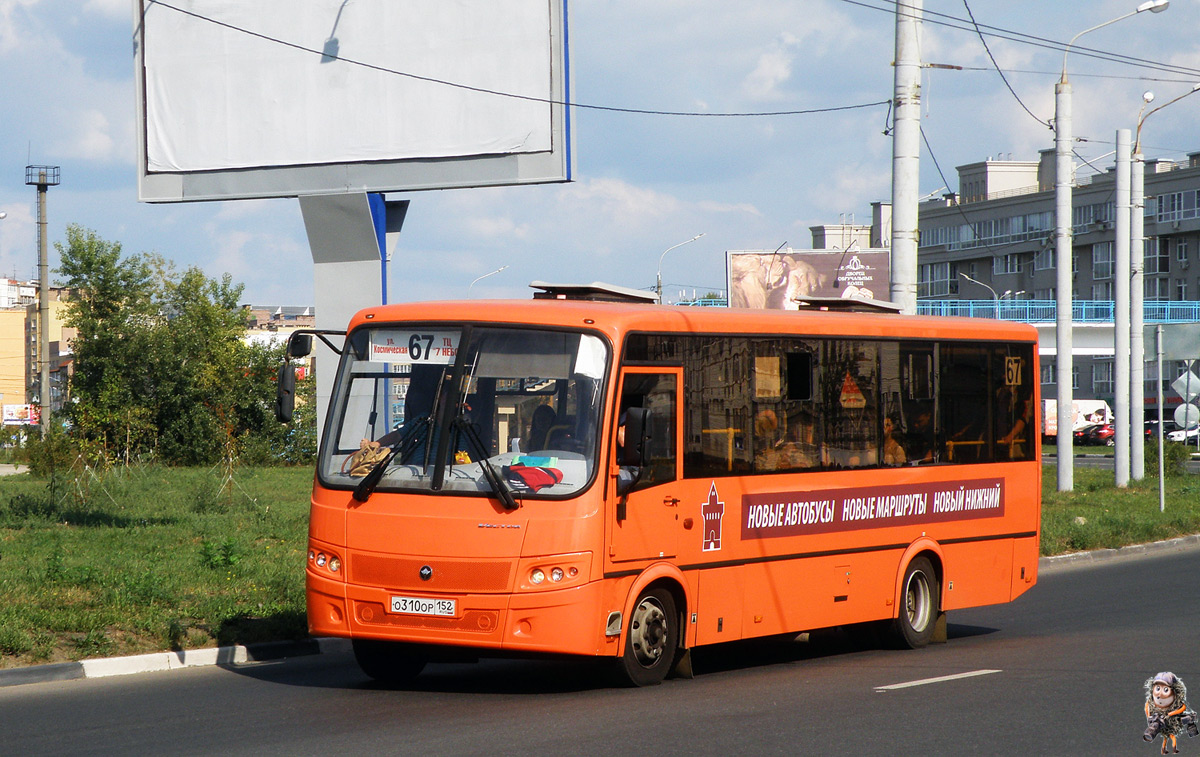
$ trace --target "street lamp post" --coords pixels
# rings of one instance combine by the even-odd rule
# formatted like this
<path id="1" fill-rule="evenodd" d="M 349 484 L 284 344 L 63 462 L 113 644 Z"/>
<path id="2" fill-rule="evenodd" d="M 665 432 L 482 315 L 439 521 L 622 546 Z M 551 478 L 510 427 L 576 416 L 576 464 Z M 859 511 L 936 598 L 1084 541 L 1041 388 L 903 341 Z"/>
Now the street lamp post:
<path id="1" fill-rule="evenodd" d="M 1072 155 L 1071 100 L 1072 90 L 1067 77 L 1067 56 L 1071 47 L 1080 36 L 1147 10 L 1156 13 L 1166 10 L 1170 0 L 1146 0 L 1133 11 L 1084 30 L 1075 35 L 1065 48 L 1061 77 L 1055 88 L 1055 114 L 1054 119 L 1056 164 L 1055 187 L 1056 311 L 1056 368 L 1057 406 L 1059 422 L 1068 424 L 1068 433 L 1057 433 L 1057 483 L 1059 492 L 1073 490 L 1073 435 L 1069 430 L 1070 420 L 1073 416 L 1072 382 L 1073 378 L 1072 291 L 1072 190 L 1074 163 Z"/>
<path id="2" fill-rule="evenodd" d="M 656 288 L 657 304 L 662 304 L 662 283 L 661 272 L 663 260 L 668 252 L 679 247 L 695 241 L 706 234 L 706 232 L 697 235 L 685 241 L 672 246 L 663 251 L 660 258 L 656 275 Z"/>
<path id="3" fill-rule="evenodd" d="M 999 294 L 993 287 L 962 272 L 957 274 L 964 279 L 970 282 L 985 288 L 991 293 L 993 300 L 993 317 L 999 318 L 999 301 L 1010 294 L 1012 290 L 1006 290 L 1003 295 Z"/>
<path id="4" fill-rule="evenodd" d="M 509 267 L 507 264 L 497 269 L 488 273 L 482 275 L 474 279 L 469 285 L 467 298 L 471 299 L 471 289 L 475 283 L 482 279 L 499 273 Z"/>
<path id="5" fill-rule="evenodd" d="M 1131 397 L 1130 410 L 1131 478 L 1137 481 L 1145 478 L 1144 431 L 1145 399 L 1144 384 L 1145 347 L 1143 331 L 1144 327 L 1144 157 L 1141 152 L 1140 134 L 1145 121 L 1156 112 L 1200 90 L 1199 82 L 1187 92 L 1143 114 L 1147 105 L 1153 101 L 1154 93 L 1148 91 L 1143 94 L 1143 104 L 1139 112 L 1134 138 L 1130 168 L 1131 207 L 1130 212 L 1130 241 L 1132 265 L 1130 291 L 1130 383 Z"/>

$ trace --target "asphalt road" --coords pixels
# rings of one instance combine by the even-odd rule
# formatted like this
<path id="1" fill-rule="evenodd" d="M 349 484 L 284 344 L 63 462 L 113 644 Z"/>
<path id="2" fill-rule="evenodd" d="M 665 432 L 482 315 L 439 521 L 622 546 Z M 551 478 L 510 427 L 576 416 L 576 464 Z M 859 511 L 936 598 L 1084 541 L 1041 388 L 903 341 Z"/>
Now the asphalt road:
<path id="1" fill-rule="evenodd" d="M 1074 459 L 1075 468 L 1082 467 L 1113 470 L 1114 456 L 1100 453 L 1085 453 L 1078 453 Z M 1200 460 L 1193 459 L 1185 464 L 1186 470 L 1193 474 L 1200 473 Z M 1043 457 L 1043 465 L 1057 465 L 1057 457 L 1048 455 Z M 1157 477 L 1157 467 L 1146 467 L 1147 476 Z"/>
<path id="2" fill-rule="evenodd" d="M 227 668 L 213 667 L 112 678 L 36 684 L 0 689 L 0 752 L 7 754 L 555 754 L 832 754 L 899 755 L 922 754 L 1158 754 L 1158 745 L 1143 743 L 1143 681 L 1160 670 L 1172 670 L 1200 692 L 1200 549 L 1047 569 L 1035 589 L 1010 605 L 951 613 L 949 642 L 916 651 L 857 650 L 841 632 L 815 633 L 808 642 L 723 646 L 698 657 L 698 677 L 641 690 L 611 689 L 597 683 L 593 666 L 575 663 L 495 661 L 471 665 L 432 665 L 409 690 L 383 690 L 364 678 L 347 655 L 336 654 Z M 1200 739 L 1182 739 L 1181 753 L 1200 754 Z M 898 688 L 882 688 L 966 673 L 965 677 Z"/>

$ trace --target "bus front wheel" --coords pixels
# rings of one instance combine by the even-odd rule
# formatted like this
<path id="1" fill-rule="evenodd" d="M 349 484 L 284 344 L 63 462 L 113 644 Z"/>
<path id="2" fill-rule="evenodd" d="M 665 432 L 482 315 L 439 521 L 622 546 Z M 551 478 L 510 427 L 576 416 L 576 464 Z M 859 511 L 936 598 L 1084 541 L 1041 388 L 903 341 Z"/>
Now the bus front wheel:
<path id="1" fill-rule="evenodd" d="M 426 665 L 426 658 L 419 651 L 404 643 L 383 641 L 371 639 L 352 639 L 352 645 L 356 661 L 364 673 L 373 679 L 383 684 L 392 685 L 407 683 L 417 676 Z"/>
<path id="2" fill-rule="evenodd" d="M 647 686 L 661 683 L 673 666 L 679 642 L 679 620 L 673 596 L 667 589 L 659 587 L 644 592 L 638 599 L 629 618 L 624 654 L 619 661 L 619 672 L 624 682 L 634 686 Z"/>
<path id="3" fill-rule="evenodd" d="M 901 589 L 901 604 L 898 615 L 893 624 L 893 638 L 897 645 L 914 649 L 924 647 L 932 640 L 939 611 L 939 594 L 940 582 L 931 562 L 925 557 L 917 557 L 907 566 Z"/>

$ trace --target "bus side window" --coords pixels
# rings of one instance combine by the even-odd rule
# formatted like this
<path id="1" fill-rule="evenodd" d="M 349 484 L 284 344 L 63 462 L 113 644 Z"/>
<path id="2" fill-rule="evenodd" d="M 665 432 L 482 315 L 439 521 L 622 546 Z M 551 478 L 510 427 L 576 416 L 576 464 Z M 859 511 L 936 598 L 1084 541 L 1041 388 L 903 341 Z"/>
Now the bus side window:
<path id="1" fill-rule="evenodd" d="M 857 340 L 830 340 L 824 343 L 824 357 L 821 367 L 821 408 L 825 425 L 823 457 L 826 465 L 836 468 L 857 468 L 875 466 L 882 441 L 882 428 L 879 412 L 879 360 L 877 343 Z"/>
<path id="2" fill-rule="evenodd" d="M 629 407 L 641 407 L 649 410 L 653 418 L 645 465 L 633 489 L 637 490 L 674 481 L 676 477 L 676 462 L 677 456 L 675 447 L 677 415 L 676 408 L 676 378 L 674 374 L 626 374 L 620 405 L 622 410 Z"/>
<path id="3" fill-rule="evenodd" d="M 988 366 L 988 347 L 980 345 L 942 344 L 940 358 L 940 411 L 942 416 L 940 426 L 945 431 L 945 461 L 953 463 L 967 463 L 988 462 L 992 461 L 992 444 L 988 435 L 990 407 L 980 398 L 985 396 L 989 385 Z"/>
<path id="4" fill-rule="evenodd" d="M 993 355 L 992 372 L 995 389 L 994 429 L 996 457 L 1001 460 L 1019 460 L 1032 459 L 1038 432 L 1034 427 L 1034 408 L 1032 394 L 1032 349 L 1021 344 L 996 349 Z"/>

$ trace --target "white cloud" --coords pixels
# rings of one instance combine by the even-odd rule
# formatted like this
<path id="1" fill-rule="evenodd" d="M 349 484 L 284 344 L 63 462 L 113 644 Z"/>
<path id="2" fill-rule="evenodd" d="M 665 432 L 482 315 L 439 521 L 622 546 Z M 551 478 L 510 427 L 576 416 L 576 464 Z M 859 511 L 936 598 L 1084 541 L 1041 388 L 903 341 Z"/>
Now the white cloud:
<path id="1" fill-rule="evenodd" d="M 465 225 L 468 232 L 474 236 L 491 239 L 498 238 L 510 238 L 523 239 L 529 235 L 529 223 L 517 223 L 512 218 L 504 217 L 490 217 L 488 218 L 474 218 L 467 220 Z"/>
<path id="2" fill-rule="evenodd" d="M 85 10 L 97 13 L 106 16 L 116 18 L 127 18 L 131 17 L 131 10 L 129 0 L 86 0 L 83 6 Z"/>
<path id="3" fill-rule="evenodd" d="M 700 201 L 695 205 L 698 209 L 707 213 L 723 213 L 744 214 L 762 218 L 763 213 L 750 203 L 722 203 L 711 201 Z"/>
<path id="4" fill-rule="evenodd" d="M 560 203 L 577 211 L 584 210 L 589 213 L 597 212 L 610 223 L 640 225 L 676 211 L 681 207 L 677 198 L 646 187 L 637 187 L 617 179 L 604 178 L 588 180 L 567 186 L 559 195 Z"/>
<path id="5" fill-rule="evenodd" d="M 756 66 L 743 83 L 743 90 L 751 100 L 770 101 L 782 99 L 787 95 L 779 91 L 779 87 L 791 79 L 794 54 L 791 48 L 796 44 L 793 36 L 790 43 L 785 39 L 760 55 Z"/>
<path id="6" fill-rule="evenodd" d="M 70 134 L 66 135 L 67 141 L 51 146 L 52 151 L 62 159 L 75 158 L 98 161 L 107 161 L 115 158 L 114 149 L 116 142 L 110 134 L 111 128 L 108 118 L 102 113 L 93 109 L 86 109 L 75 114 Z"/>

